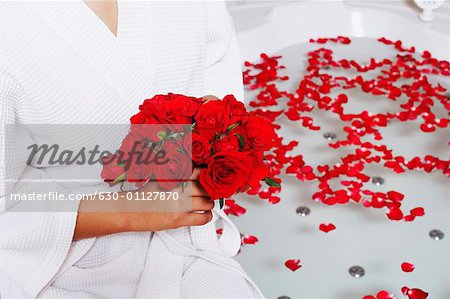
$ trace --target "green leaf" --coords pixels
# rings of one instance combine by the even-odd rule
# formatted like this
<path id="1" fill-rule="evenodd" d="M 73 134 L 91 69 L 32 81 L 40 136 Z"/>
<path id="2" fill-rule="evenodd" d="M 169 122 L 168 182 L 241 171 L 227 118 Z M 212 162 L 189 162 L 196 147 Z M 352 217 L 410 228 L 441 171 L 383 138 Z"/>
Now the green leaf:
<path id="1" fill-rule="evenodd" d="M 113 181 L 113 183 L 117 183 L 125 180 L 126 176 L 126 173 L 124 173 L 122 174 Z"/>
<path id="2" fill-rule="evenodd" d="M 219 200 L 219 206 L 221 210 L 223 209 L 225 202 L 223 198 L 222 198 L 220 199 Z"/>
<path id="3" fill-rule="evenodd" d="M 227 128 L 227 131 L 230 131 L 240 125 L 240 123 L 236 123 L 231 125 Z"/>
<path id="4" fill-rule="evenodd" d="M 273 179 L 269 177 L 265 177 L 267 178 L 264 178 L 264 180 L 266 183 L 268 185 L 272 187 L 280 188 L 281 187 L 279 183 Z"/>
<path id="5" fill-rule="evenodd" d="M 184 125 L 184 131 L 185 133 L 190 132 L 192 132 L 194 129 L 195 124 L 191 125 Z"/>
<path id="6" fill-rule="evenodd" d="M 164 140 L 166 136 L 166 132 L 158 132 L 157 135 L 160 140 Z"/>
<path id="7" fill-rule="evenodd" d="M 246 144 L 244 138 L 241 134 L 235 134 L 236 137 L 237 135 L 239 142 L 239 148 L 241 151 L 244 147 L 245 149 Z"/>

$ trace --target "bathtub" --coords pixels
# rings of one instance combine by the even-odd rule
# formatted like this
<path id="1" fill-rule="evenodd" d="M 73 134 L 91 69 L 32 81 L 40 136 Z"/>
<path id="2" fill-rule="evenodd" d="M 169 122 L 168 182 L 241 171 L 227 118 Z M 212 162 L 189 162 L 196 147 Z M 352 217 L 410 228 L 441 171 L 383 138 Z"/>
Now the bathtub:
<path id="1" fill-rule="evenodd" d="M 401 286 L 419 288 L 430 293 L 429 298 L 443 299 L 450 298 L 450 181 L 440 173 L 425 174 L 419 171 L 397 174 L 380 167 L 372 167 L 366 173 L 384 178 L 384 184 L 370 186 L 375 191 L 396 190 L 405 194 L 405 209 L 423 206 L 427 214 L 413 222 L 390 222 L 382 210 L 367 209 L 358 204 L 339 206 L 326 206 L 311 199 L 316 187 L 314 182 L 300 182 L 286 175 L 280 203 L 273 205 L 259 199 L 242 196 L 238 199 L 247 209 L 247 214 L 234 219 L 243 234 L 256 235 L 259 240 L 258 245 L 244 245 L 238 259 L 268 298 L 337 299 L 352 299 L 387 290 L 402 299 Z M 287 67 L 284 73 L 292 78 L 282 85 L 288 89 L 294 87 L 303 73 L 306 52 L 318 46 L 308 43 L 309 38 L 343 36 L 353 38 L 350 46 L 324 45 L 334 49 L 338 55 L 363 61 L 373 56 L 385 57 L 393 54 L 392 49 L 380 46 L 374 39 L 381 37 L 403 41 L 405 45 L 415 46 L 418 52 L 428 50 L 439 59 L 450 60 L 450 14 L 448 5 L 438 9 L 433 23 L 422 23 L 417 16 L 419 11 L 410 3 L 397 1 L 389 2 L 345 2 L 341 1 L 267 2 L 246 1 L 230 4 L 230 13 L 234 20 L 243 59 L 256 62 L 261 52 L 284 55 L 280 62 Z M 433 134 L 423 134 L 415 123 L 393 123 L 382 131 L 387 145 L 406 156 L 431 154 L 448 159 L 450 154 L 448 145 L 450 129 L 442 129 Z M 320 112 L 316 115 L 321 131 L 307 131 L 294 123 L 281 121 L 284 125 L 280 133 L 287 138 L 298 140 L 301 144 L 297 151 L 303 153 L 306 161 L 313 165 L 338 162 L 340 152 L 329 148 L 324 133 L 333 133 L 343 138 L 342 123 L 326 114 Z M 348 108 L 357 111 L 364 109 L 374 112 L 392 108 L 388 101 L 366 102 L 351 99 Z M 287 259 L 301 259 L 302 268 L 293 273 L 283 265 Z M 331 222 L 338 226 L 336 230 L 326 234 L 317 229 L 322 222 Z M 365 269 L 365 275 L 357 279 L 348 273 L 351 266 L 359 266 Z M 446 236 L 438 241 L 430 238 L 429 231 L 439 228 Z M 411 273 L 403 273 L 400 266 L 404 262 L 414 263 L 416 269 Z M 297 215 L 296 208 L 307 205 L 311 212 L 305 218 Z M 433 77 L 432 79 L 447 87 L 449 78 Z M 246 97 L 251 98 L 256 95 L 247 89 Z"/>

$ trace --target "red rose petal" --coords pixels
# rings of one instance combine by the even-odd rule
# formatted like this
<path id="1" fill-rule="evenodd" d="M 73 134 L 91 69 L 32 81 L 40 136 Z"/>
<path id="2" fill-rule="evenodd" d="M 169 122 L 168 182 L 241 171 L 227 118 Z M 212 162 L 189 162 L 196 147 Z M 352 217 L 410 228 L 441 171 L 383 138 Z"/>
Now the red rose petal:
<path id="1" fill-rule="evenodd" d="M 418 208 L 415 208 L 410 211 L 411 215 L 413 215 L 417 217 L 423 216 L 425 215 L 425 211 L 424 208 L 420 207 L 416 207 Z"/>
<path id="2" fill-rule="evenodd" d="M 394 295 L 384 290 L 383 290 L 379 292 L 378 292 L 376 296 L 377 299 L 393 299 L 395 298 Z"/>
<path id="3" fill-rule="evenodd" d="M 413 264 L 406 262 L 405 262 L 401 264 L 401 267 L 402 271 L 407 272 L 412 272 L 414 270 L 415 266 Z"/>
<path id="4" fill-rule="evenodd" d="M 224 208 L 224 212 L 228 215 L 233 214 L 231 215 L 240 216 L 246 213 L 246 209 L 239 205 L 235 203 L 235 200 L 225 200 L 225 204 L 226 208 Z"/>
<path id="5" fill-rule="evenodd" d="M 290 270 L 294 272 L 295 271 L 302 267 L 300 264 L 300 259 L 290 259 L 285 262 L 285 266 L 290 269 Z"/>
<path id="6" fill-rule="evenodd" d="M 326 224 L 323 223 L 319 225 L 319 229 L 324 232 L 327 233 L 331 231 L 336 229 L 336 226 L 335 225 L 331 223 L 328 223 Z"/>
<path id="7" fill-rule="evenodd" d="M 279 203 L 281 199 L 279 198 L 281 197 L 275 196 L 270 196 L 269 199 L 269 203 L 274 204 L 275 204 Z"/>
<path id="8" fill-rule="evenodd" d="M 394 191 L 391 191 L 387 192 L 387 197 L 392 200 L 397 201 L 402 201 L 404 199 L 404 195 L 398 192 Z"/>
<path id="9" fill-rule="evenodd" d="M 406 215 L 403 219 L 405 220 L 403 221 L 410 222 L 411 222 L 415 220 L 415 216 L 413 215 Z"/>
<path id="10" fill-rule="evenodd" d="M 425 299 L 427 298 L 429 294 L 421 289 L 415 288 L 410 289 L 406 287 L 404 287 L 403 286 L 402 291 L 405 291 L 409 299 Z"/>
<path id="11" fill-rule="evenodd" d="M 251 245 L 255 244 L 259 241 L 257 237 L 251 235 L 247 235 L 243 237 L 243 243 L 246 244 L 251 244 Z"/>
<path id="12" fill-rule="evenodd" d="M 271 57 L 261 54 L 262 62 L 258 64 L 247 63 L 251 69 L 244 71 L 244 80 L 251 89 L 260 89 L 255 103 L 261 106 L 273 106 L 285 100 L 287 109 L 281 110 L 280 115 L 286 114 L 289 118 L 310 130 L 317 129 L 314 125 L 316 118 L 310 112 L 324 111 L 335 114 L 343 123 L 342 139 L 329 143 L 330 149 L 340 149 L 351 146 L 356 148 L 353 152 L 341 158 L 338 164 L 322 165 L 311 171 L 306 162 L 289 156 L 292 147 L 280 143 L 273 154 L 268 155 L 267 161 L 276 177 L 285 169 L 301 180 L 317 181 L 318 190 L 313 194 L 313 199 L 328 205 L 343 204 L 353 201 L 360 203 L 369 208 L 387 208 L 387 217 L 392 220 L 412 221 L 426 213 L 421 207 L 412 209 L 408 215 L 403 215 L 402 206 L 404 195 L 396 191 L 390 191 L 386 193 L 362 189 L 363 184 L 371 179 L 365 172 L 366 165 L 377 164 L 397 173 L 415 170 L 422 170 L 427 173 L 437 170 L 450 177 L 449 163 L 434 156 L 414 157 L 409 161 L 402 156 L 393 154 L 395 150 L 379 143 L 383 138 L 383 133 L 378 128 L 389 126 L 388 122 L 410 122 L 422 119 L 419 132 L 425 131 L 430 134 L 448 126 L 449 118 L 437 118 L 431 107 L 441 105 L 449 111 L 450 107 L 445 96 L 446 90 L 441 85 L 428 82 L 426 74 L 450 76 L 450 62 L 436 60 L 428 51 L 424 51 L 421 58 L 412 56 L 416 48 L 403 45 L 402 41 L 392 41 L 383 37 L 378 40 L 397 51 L 399 55 L 379 59 L 371 58 L 367 64 L 342 57 L 336 58 L 333 51 L 322 46 L 308 53 L 307 74 L 300 81 L 294 93 L 283 90 L 275 83 L 286 79 L 278 72 L 284 67 L 280 65 L 280 56 Z M 373 114 L 368 111 L 357 113 L 346 113 L 345 104 L 352 100 L 345 94 L 347 89 L 357 89 L 372 97 L 373 95 L 395 101 L 402 96 L 411 99 L 404 103 L 399 103 L 397 111 Z M 335 37 L 311 39 L 311 42 L 326 44 L 331 42 L 335 43 L 348 44 L 351 40 L 340 36 Z M 336 76 L 323 70 L 330 68 L 355 71 L 357 75 Z M 279 201 L 272 191 L 258 190 L 259 197 L 272 201 Z M 342 186 L 338 190 L 330 185 L 333 180 L 342 182 Z M 380 76 L 365 76 L 368 71 L 378 72 Z M 405 86 L 400 82 L 405 78 L 413 82 Z"/>
<path id="13" fill-rule="evenodd" d="M 386 215 L 391 220 L 398 221 L 402 219 L 403 219 L 403 213 L 399 208 L 395 207 L 389 209 Z"/>

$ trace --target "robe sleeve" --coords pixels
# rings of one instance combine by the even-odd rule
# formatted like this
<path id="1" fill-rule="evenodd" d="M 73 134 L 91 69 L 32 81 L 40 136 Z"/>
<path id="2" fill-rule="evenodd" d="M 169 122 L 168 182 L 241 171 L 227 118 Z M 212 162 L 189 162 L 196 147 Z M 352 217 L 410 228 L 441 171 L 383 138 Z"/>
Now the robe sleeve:
<path id="1" fill-rule="evenodd" d="M 221 98 L 228 94 L 232 94 L 239 100 L 244 101 L 242 70 L 242 62 L 235 34 L 233 21 L 228 12 L 225 1 L 213 1 L 208 3 L 208 17 L 207 32 L 206 55 L 206 78 L 205 95 L 213 95 Z"/>
<path id="2" fill-rule="evenodd" d="M 25 212 L 14 211 L 18 205 L 28 204 L 24 201 L 14 205 L 10 205 L 11 201 L 8 200 L 9 190 L 16 192 L 15 186 L 20 184 L 21 177 L 47 179 L 45 171 L 26 165 L 27 157 L 26 149 L 15 148 L 7 159 L 6 155 L 10 140 L 18 140 L 22 142 L 32 142 L 32 136 L 24 130 L 18 130 L 14 136 L 8 126 L 18 124 L 19 110 L 26 104 L 27 94 L 13 75 L 0 65 L 0 194 L 0 293 L 8 298 L 8 289 L 19 289 L 31 297 L 36 297 L 48 284 L 61 267 L 70 249 L 77 217 L 76 209 L 71 212 L 32 212 L 22 208 Z M 64 192 L 58 184 L 50 181 L 46 183 L 45 190 Z M 7 277 L 15 286 L 2 284 L 1 277 Z M 19 187 L 20 192 L 28 192 L 25 186 Z"/>

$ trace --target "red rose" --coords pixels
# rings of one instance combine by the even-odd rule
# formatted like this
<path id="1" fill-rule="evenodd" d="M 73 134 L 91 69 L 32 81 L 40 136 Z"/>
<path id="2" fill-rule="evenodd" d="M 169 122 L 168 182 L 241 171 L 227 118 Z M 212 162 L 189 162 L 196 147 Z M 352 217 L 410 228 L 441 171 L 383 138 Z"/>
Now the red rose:
<path id="1" fill-rule="evenodd" d="M 133 124 L 145 124 L 146 122 L 147 117 L 145 113 L 141 111 L 140 110 L 137 114 L 133 115 L 130 119 L 130 123 Z"/>
<path id="2" fill-rule="evenodd" d="M 229 123 L 229 115 L 225 107 L 225 102 L 217 100 L 213 100 L 208 102 L 204 104 L 199 108 L 198 112 L 195 116 L 195 120 L 196 124 L 194 131 L 198 134 L 203 136 L 211 141 L 215 138 L 216 134 L 221 134 L 225 132 L 228 127 Z"/>
<path id="3" fill-rule="evenodd" d="M 249 182 L 249 186 L 254 189 L 258 189 L 260 186 L 261 181 L 265 178 L 269 176 L 270 172 L 270 170 L 269 166 L 265 163 L 264 162 L 264 153 L 260 151 L 252 151 L 251 154 L 254 158 L 254 162 L 252 166 L 251 174 Z"/>
<path id="4" fill-rule="evenodd" d="M 158 95 L 149 100 L 145 100 L 143 105 L 139 108 L 149 117 L 153 117 L 163 124 L 191 124 L 193 120 L 193 117 L 197 112 L 203 101 L 202 99 L 176 94 L 169 93 L 168 95 Z"/>
<path id="5" fill-rule="evenodd" d="M 181 182 L 183 182 L 189 179 L 193 171 L 192 166 L 192 161 L 190 157 L 183 151 L 181 146 L 177 142 L 169 140 L 170 141 L 165 141 L 161 151 L 165 153 L 165 157 L 159 160 L 163 163 L 154 164 L 154 173 L 157 181 L 160 186 L 165 189 L 168 190 L 172 189 Z"/>
<path id="6" fill-rule="evenodd" d="M 183 131 L 182 125 L 176 124 L 144 124 L 138 125 L 134 124 L 136 125 L 131 125 L 129 135 L 131 135 L 134 139 L 146 144 L 154 143 L 160 141 L 168 134 L 178 133 Z"/>
<path id="7" fill-rule="evenodd" d="M 223 151 L 228 149 L 237 150 L 237 152 L 240 148 L 239 137 L 235 134 L 233 132 L 223 137 L 219 140 L 215 140 L 213 144 L 213 148 L 215 152 Z"/>
<path id="8" fill-rule="evenodd" d="M 245 123 L 246 137 L 248 138 L 248 142 L 250 146 L 256 149 L 264 151 L 271 149 L 273 146 L 276 135 L 273 125 L 266 119 L 262 117 L 257 115 L 251 114 L 246 124 Z"/>
<path id="9" fill-rule="evenodd" d="M 142 132 L 142 130 L 141 129 L 134 131 L 132 130 L 123 140 L 121 146 L 119 150 L 120 157 L 119 159 L 119 163 L 122 163 L 127 164 L 127 161 L 129 157 L 134 155 L 141 154 L 142 155 L 146 146 L 146 144 L 142 136 L 136 135 L 134 134 L 138 132 Z M 136 126 L 136 128 L 140 127 L 142 126 Z M 133 129 L 135 126 L 132 126 Z M 127 168 L 129 167 L 124 167 Z"/>
<path id="10" fill-rule="evenodd" d="M 244 123 L 248 120 L 249 114 L 246 109 L 243 103 L 239 101 L 237 101 L 235 97 L 232 95 L 228 95 L 223 98 L 223 101 L 225 105 L 225 109 L 228 111 L 230 119 L 230 124 Z"/>
<path id="11" fill-rule="evenodd" d="M 128 182 L 133 183 L 139 188 L 143 186 L 150 179 L 154 172 L 154 160 L 155 154 L 152 148 L 146 147 L 141 149 L 139 153 L 133 153 L 133 156 L 129 157 L 126 166 L 127 168 L 126 173 L 126 177 Z"/>
<path id="12" fill-rule="evenodd" d="M 101 172 L 101 176 L 103 180 L 109 184 L 111 187 L 119 182 L 114 182 L 114 181 L 125 173 L 124 168 L 124 167 L 118 164 L 118 155 L 109 155 L 108 157 L 104 157 L 103 160 L 103 167 Z"/>
<path id="13" fill-rule="evenodd" d="M 240 152 L 233 150 L 225 150 L 214 155 L 208 162 L 207 168 L 202 169 L 200 175 L 200 182 L 210 196 L 212 200 L 229 197 L 238 192 L 246 188 L 249 180 L 249 176 L 251 172 L 251 167 L 248 166 L 254 164 L 253 157 L 246 153 Z"/>
<path id="14" fill-rule="evenodd" d="M 140 110 L 137 114 L 131 117 L 130 120 L 131 124 L 159 124 L 160 122 L 156 117 L 154 112 L 156 112 L 158 106 L 162 104 L 161 103 L 165 101 L 166 97 L 165 95 L 157 95 L 153 97 L 154 98 L 144 100 L 144 102 L 139 106 L 139 110 Z"/>
<path id="15" fill-rule="evenodd" d="M 207 159 L 211 156 L 211 146 L 208 140 L 202 136 L 195 133 L 190 132 L 184 137 L 183 141 L 183 145 L 186 151 L 191 154 L 193 162 L 197 165 L 204 164 Z"/>

